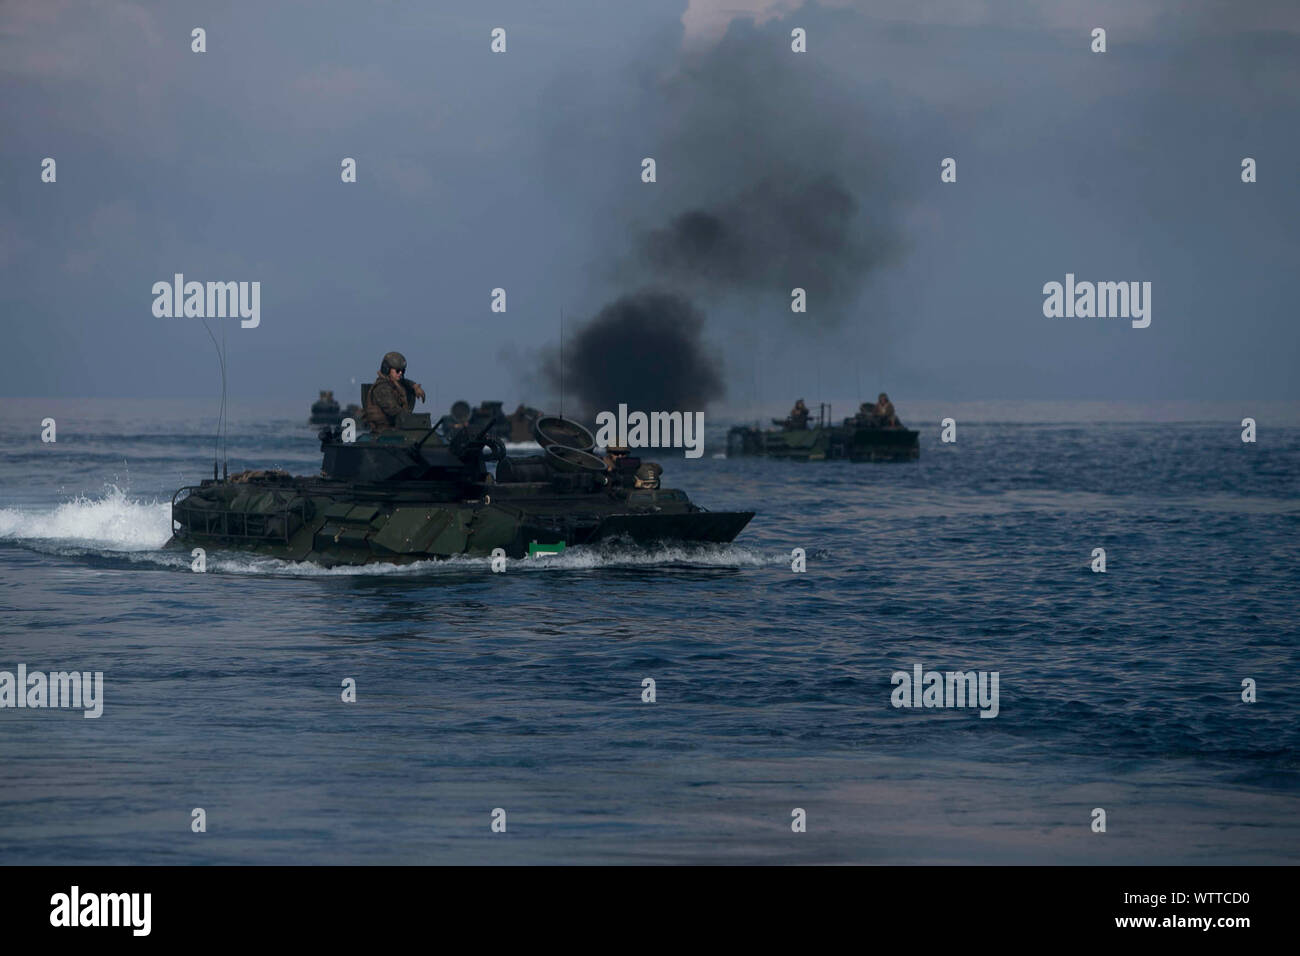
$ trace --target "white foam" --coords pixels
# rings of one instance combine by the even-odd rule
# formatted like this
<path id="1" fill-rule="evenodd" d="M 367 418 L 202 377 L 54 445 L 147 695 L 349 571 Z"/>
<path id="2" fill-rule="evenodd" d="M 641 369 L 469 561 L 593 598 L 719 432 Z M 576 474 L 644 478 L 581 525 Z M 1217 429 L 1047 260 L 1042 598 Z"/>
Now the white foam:
<path id="1" fill-rule="evenodd" d="M 711 545 L 662 546 L 651 550 L 621 545 L 605 545 L 600 547 L 573 547 L 561 553 L 521 559 L 507 559 L 505 574 L 628 568 L 718 567 L 723 568 L 764 567 L 788 563 L 787 553 L 765 554 L 746 547 Z M 299 577 L 334 576 L 426 576 L 467 572 L 491 573 L 491 559 L 487 557 L 454 556 L 444 559 L 431 559 L 403 565 L 383 563 L 326 568 L 312 561 L 300 562 L 229 552 L 208 552 L 208 572 Z"/>
<path id="2" fill-rule="evenodd" d="M 0 538 L 22 542 L 51 542 L 114 551 L 145 551 L 160 549 L 171 535 L 170 502 L 132 500 L 117 486 L 112 486 L 102 498 L 79 497 L 48 510 L 0 509 Z"/>
<path id="3" fill-rule="evenodd" d="M 607 544 L 597 547 L 585 546 L 567 549 L 559 554 L 545 555 L 508 562 L 509 570 L 556 569 L 579 570 L 602 568 L 631 568 L 685 566 L 692 567 L 763 567 L 789 561 L 785 554 L 764 554 L 751 548 L 733 545 L 660 545 L 653 548 L 643 548 L 620 544 Z"/>

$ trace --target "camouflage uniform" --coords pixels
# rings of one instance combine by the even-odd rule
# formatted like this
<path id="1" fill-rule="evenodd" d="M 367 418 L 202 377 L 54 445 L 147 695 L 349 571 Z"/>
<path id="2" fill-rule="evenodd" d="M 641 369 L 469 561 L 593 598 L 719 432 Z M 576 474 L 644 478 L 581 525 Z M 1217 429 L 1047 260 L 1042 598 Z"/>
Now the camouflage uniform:
<path id="1" fill-rule="evenodd" d="M 895 429 L 903 427 L 897 417 L 894 406 L 885 393 L 881 393 L 876 406 L 876 414 L 881 424 L 881 427 Z"/>
<path id="2" fill-rule="evenodd" d="M 364 417 L 372 432 L 377 433 L 395 426 L 399 413 L 412 411 L 415 401 L 415 390 L 419 385 L 404 378 L 395 385 L 387 375 L 380 374 L 370 389 L 364 411 Z"/>
<path id="3" fill-rule="evenodd" d="M 804 403 L 803 399 L 799 399 L 793 408 L 787 421 L 788 427 L 794 429 L 802 429 L 806 428 L 810 412 Z"/>

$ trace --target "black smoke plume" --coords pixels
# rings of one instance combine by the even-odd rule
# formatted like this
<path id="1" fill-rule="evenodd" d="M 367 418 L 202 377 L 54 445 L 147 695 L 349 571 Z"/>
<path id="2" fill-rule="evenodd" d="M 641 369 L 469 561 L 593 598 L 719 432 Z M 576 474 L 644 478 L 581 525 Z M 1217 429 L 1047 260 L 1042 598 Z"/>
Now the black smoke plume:
<path id="1" fill-rule="evenodd" d="M 563 343 L 563 381 L 566 416 L 591 418 L 601 410 L 616 411 L 618 403 L 626 403 L 630 410 L 700 411 L 725 393 L 721 366 L 709 353 L 701 339 L 705 316 L 684 297 L 668 292 L 646 290 L 614 300 Z M 559 349 L 549 349 L 544 358 L 543 370 L 548 385 L 557 395 L 561 387 L 561 366 Z"/>
<path id="2" fill-rule="evenodd" d="M 843 324 L 871 324 L 875 342 L 882 339 L 882 318 L 865 292 L 875 274 L 904 250 L 893 142 L 872 134 L 870 89 L 825 61 L 789 52 L 789 24 L 778 20 L 761 27 L 742 19 L 732 23 L 725 37 L 705 49 L 677 48 L 661 69 L 639 73 L 640 99 L 611 112 L 599 102 L 557 117 L 550 141 L 554 150 L 552 176 L 584 187 L 599 252 L 590 274 L 611 283 L 614 299 L 586 326 L 579 326 L 564 361 L 565 388 L 589 410 L 611 409 L 621 401 L 642 410 L 700 409 L 725 393 L 723 364 L 703 350 L 704 309 L 769 340 L 786 340 L 795 351 L 825 347 L 809 339 Z M 629 185 L 628 156 L 656 156 L 656 183 Z M 571 175 L 579 163 L 583 169 L 619 169 L 619 185 L 603 197 L 592 178 Z M 559 393 L 559 350 L 545 350 L 541 368 L 549 392 Z M 552 100 L 587 105 L 592 94 L 585 80 Z M 796 287 L 806 290 L 807 313 L 791 312 L 791 294 Z M 592 111 L 604 117 L 592 135 Z M 650 288 L 659 292 L 625 295 L 629 290 Z M 598 155 L 616 143 L 617 155 Z"/>
<path id="3" fill-rule="evenodd" d="M 728 201 L 712 207 L 691 209 L 673 217 L 667 226 L 650 231 L 640 239 L 638 268 L 647 269 L 660 281 L 708 298 L 731 293 L 761 295 L 776 303 L 787 304 L 793 287 L 804 288 L 831 325 L 855 299 L 873 268 L 891 257 L 897 245 L 888 234 L 880 233 L 858 221 L 859 202 L 835 175 L 827 173 L 809 177 L 769 176 L 753 184 Z"/>

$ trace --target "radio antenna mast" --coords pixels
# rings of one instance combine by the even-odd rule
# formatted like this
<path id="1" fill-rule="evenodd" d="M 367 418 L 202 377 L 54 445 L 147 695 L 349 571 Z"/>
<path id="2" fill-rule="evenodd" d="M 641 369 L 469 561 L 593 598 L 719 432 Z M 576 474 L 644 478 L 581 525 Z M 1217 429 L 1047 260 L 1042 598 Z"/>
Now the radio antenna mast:
<path id="1" fill-rule="evenodd" d="M 214 442 L 214 459 L 213 476 L 214 482 L 218 477 L 218 461 L 222 456 L 222 444 L 226 412 L 227 375 L 225 358 L 223 352 L 205 319 L 201 317 L 201 321 L 211 340 L 217 353 L 220 368 L 222 384 L 221 399 L 216 434 Z"/>
<path id="2" fill-rule="evenodd" d="M 225 325 L 222 325 L 222 360 L 223 382 L 222 405 L 222 475 L 224 481 L 228 478 L 228 445 L 227 382 L 226 371 L 228 358 Z"/>

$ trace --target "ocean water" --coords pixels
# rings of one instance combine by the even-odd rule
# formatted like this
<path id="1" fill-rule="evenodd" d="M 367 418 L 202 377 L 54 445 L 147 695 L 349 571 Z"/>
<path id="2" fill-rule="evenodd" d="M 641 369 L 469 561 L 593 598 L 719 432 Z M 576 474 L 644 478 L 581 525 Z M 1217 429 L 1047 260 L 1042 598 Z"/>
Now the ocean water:
<path id="1" fill-rule="evenodd" d="M 492 573 L 486 559 L 337 570 L 210 552 L 207 574 L 191 573 L 188 554 L 165 552 L 171 491 L 212 472 L 212 404 L 4 400 L 0 415 L 0 669 L 103 671 L 103 716 L 92 720 L 73 710 L 0 709 L 0 863 L 1295 863 L 1300 855 L 1300 426 L 1293 407 L 1260 419 L 1258 443 L 1241 443 L 1240 417 L 1146 407 L 951 406 L 959 441 L 940 444 L 937 409 L 899 407 L 906 421 L 923 424 L 921 460 L 907 464 L 791 463 L 715 457 L 726 445 L 715 426 L 704 459 L 662 455 L 666 481 L 709 509 L 751 508 L 759 514 L 732 546 L 649 551 L 575 549 Z M 302 408 L 234 412 L 229 465 L 315 473 L 320 453 Z M 892 707 L 892 673 L 922 669 L 998 672 L 999 710 Z M 39 441 L 43 417 L 57 419 L 57 443 Z M 807 572 L 791 571 L 791 549 L 806 549 Z M 1106 574 L 1089 570 L 1096 547 L 1106 549 Z M 206 810 L 207 832 L 191 832 L 193 808 Z M 344 679 L 356 680 L 357 702 L 340 700 Z M 806 811 L 807 832 L 791 832 L 794 809 Z M 655 680 L 656 702 L 642 702 L 643 678 Z M 491 831 L 493 809 L 505 810 L 506 832 Z M 1095 807 L 1106 810 L 1106 832 L 1092 832 Z M 1257 702 L 1242 702 L 1244 679 L 1255 681 Z"/>

